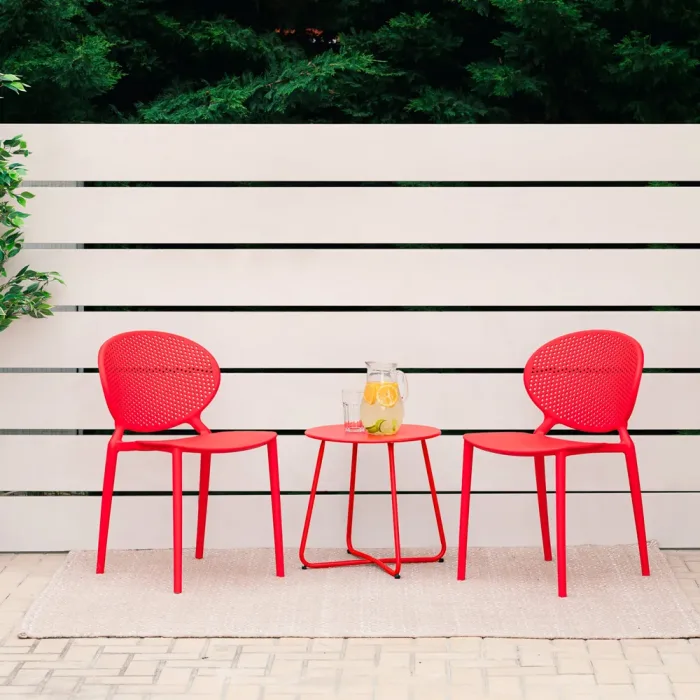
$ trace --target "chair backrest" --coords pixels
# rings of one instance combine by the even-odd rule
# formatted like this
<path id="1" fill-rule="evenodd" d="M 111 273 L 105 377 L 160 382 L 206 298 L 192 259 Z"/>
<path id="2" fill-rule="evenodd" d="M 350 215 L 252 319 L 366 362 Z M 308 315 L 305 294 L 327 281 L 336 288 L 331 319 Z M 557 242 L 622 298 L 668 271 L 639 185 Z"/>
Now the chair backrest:
<path id="1" fill-rule="evenodd" d="M 554 424 L 559 424 L 581 431 L 599 433 L 626 428 L 635 404 L 641 379 L 644 358 L 641 346 L 634 338 L 620 332 L 604 330 L 590 330 L 565 335 L 548 342 L 534 353 L 525 367 L 524 376 L 525 387 L 532 400 Z"/>
<path id="2" fill-rule="evenodd" d="M 214 397 L 220 385 L 220 370 L 213 356 L 202 346 L 184 337 L 157 331 L 133 331 L 114 336 L 100 347 L 98 363 L 102 386 L 107 404 L 118 428 L 142 432 L 166 430 L 196 420 Z"/>

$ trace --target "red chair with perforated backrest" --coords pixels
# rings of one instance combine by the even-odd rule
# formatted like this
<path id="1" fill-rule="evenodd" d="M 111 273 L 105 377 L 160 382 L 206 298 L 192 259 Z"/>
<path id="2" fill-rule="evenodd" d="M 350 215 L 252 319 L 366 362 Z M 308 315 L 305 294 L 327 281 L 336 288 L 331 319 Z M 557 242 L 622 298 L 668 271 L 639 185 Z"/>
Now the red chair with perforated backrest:
<path id="1" fill-rule="evenodd" d="M 179 594 L 182 589 L 182 453 L 201 454 L 196 544 L 195 557 L 200 560 L 203 556 L 210 473 L 211 455 L 217 453 L 232 453 L 267 446 L 277 575 L 284 576 L 281 511 L 276 432 L 211 432 L 202 421 L 201 414 L 214 398 L 220 386 L 220 370 L 213 356 L 202 346 L 184 337 L 157 331 L 133 331 L 114 336 L 101 346 L 98 360 L 101 382 L 107 404 L 115 423 L 115 430 L 108 444 L 102 498 L 97 560 L 97 574 L 104 573 L 108 533 L 118 453 L 125 451 L 163 451 L 172 455 L 174 592 Z M 125 431 L 151 433 L 168 430 L 187 423 L 199 433 L 191 437 L 143 441 L 123 441 Z"/>
<path id="2" fill-rule="evenodd" d="M 545 561 L 552 561 L 545 476 L 545 456 L 556 456 L 556 518 L 558 585 L 559 595 L 564 598 L 567 593 L 566 574 L 566 536 L 565 517 L 566 495 L 566 458 L 573 455 L 618 452 L 625 455 L 643 576 L 650 575 L 642 501 L 635 446 L 626 428 L 636 401 L 643 368 L 643 350 L 636 340 L 622 333 L 604 330 L 591 330 L 564 335 L 549 342 L 536 351 L 527 363 L 524 372 L 525 387 L 530 397 L 544 415 L 544 420 L 534 433 L 475 433 L 465 435 L 458 560 L 458 580 L 464 580 L 466 572 L 467 544 L 473 454 L 474 448 L 505 455 L 529 456 L 534 458 L 540 521 Z M 618 431 L 620 443 L 589 442 L 551 437 L 546 434 L 557 424 L 586 433 L 606 433 Z"/>

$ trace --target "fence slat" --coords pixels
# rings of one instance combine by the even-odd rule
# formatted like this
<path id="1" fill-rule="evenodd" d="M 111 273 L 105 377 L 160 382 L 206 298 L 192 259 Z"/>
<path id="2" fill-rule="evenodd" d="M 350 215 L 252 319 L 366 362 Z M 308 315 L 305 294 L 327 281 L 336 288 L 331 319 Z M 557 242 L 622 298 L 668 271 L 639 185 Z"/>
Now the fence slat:
<path id="1" fill-rule="evenodd" d="M 679 124 L 561 125 L 84 125 L 9 124 L 2 127 L 3 136 L 23 133 L 33 152 L 30 175 L 33 180 L 76 181 L 524 181 L 627 181 L 700 179 L 700 126 Z"/>
<path id="2" fill-rule="evenodd" d="M 612 328 L 632 335 L 644 346 L 646 366 L 656 368 L 684 368 L 697 366 L 700 356 L 700 312 L 316 312 L 192 312 L 115 312 L 57 313 L 55 317 L 40 323 L 30 318 L 14 325 L 3 346 L 0 362 L 3 367 L 96 368 L 98 347 L 114 334 L 141 328 L 171 332 L 189 337 L 208 348 L 224 368 L 361 368 L 365 359 L 381 356 L 408 368 L 520 368 L 538 346 L 561 334 L 589 328 Z"/>
<path id="3" fill-rule="evenodd" d="M 363 375 L 331 374 L 223 374 L 220 392 L 203 416 L 213 429 L 242 429 L 301 430 L 317 425 L 339 422 L 342 418 L 341 389 L 363 387 Z M 542 417 L 527 396 L 520 376 L 509 374 L 438 374 L 409 374 L 411 396 L 406 407 L 406 422 L 434 425 L 440 428 L 457 430 L 534 429 Z M 55 374 L 27 373 L 23 374 L 0 374 L 0 396 L 13 398 L 0 403 L 0 424 L 5 429 L 106 429 L 114 425 L 105 406 L 98 374 L 59 373 Z M 643 379 L 638 401 L 630 426 L 635 429 L 656 430 L 696 429 L 700 422 L 700 374 L 649 374 Z"/>
<path id="4" fill-rule="evenodd" d="M 68 284 L 55 290 L 55 303 L 69 305 L 227 305 L 302 306 L 368 305 L 374 307 L 432 305 L 584 305 L 697 305 L 697 271 L 700 267 L 700 250 L 218 250 L 60 250 L 26 250 L 21 261 L 38 269 L 60 270 Z"/>
<path id="5" fill-rule="evenodd" d="M 99 515 L 99 497 L 16 497 L 4 499 L 0 515 L 0 551 L 60 551 L 95 548 Z M 531 494 L 520 495 L 474 495 L 470 517 L 470 545 L 475 546 L 541 546 L 536 501 Z M 628 494 L 570 494 L 567 500 L 567 545 L 634 543 L 635 534 Z M 207 543 L 208 548 L 272 547 L 272 538 L 268 496 L 263 496 L 211 497 L 208 510 Z M 168 497 L 125 497 L 114 498 L 109 545 L 113 549 L 168 548 L 172 546 L 172 506 Z M 700 494 L 647 494 L 644 502 L 648 536 L 668 548 L 696 547 L 696 534 L 700 526 Z M 391 547 L 390 507 L 386 496 L 363 496 L 356 501 L 355 540 L 359 547 Z M 402 518 L 401 538 L 403 547 L 434 547 L 437 541 L 430 497 L 422 495 L 406 495 L 401 498 L 400 509 L 410 517 Z M 347 501 L 345 496 L 319 496 L 309 540 L 310 547 L 343 547 Z M 282 503 L 285 544 L 293 549 L 299 541 L 307 502 L 306 496 L 285 496 Z M 441 497 L 441 505 L 448 544 L 455 547 L 457 538 L 459 495 Z M 185 547 L 193 548 L 196 528 L 196 497 L 185 497 L 183 539 Z M 677 528 L 678 513 L 684 513 L 684 527 Z"/>
<path id="6" fill-rule="evenodd" d="M 101 491 L 107 436 L 0 435 L 0 483 L 3 490 L 40 492 L 45 491 Z M 696 456 L 700 443 L 700 436 L 671 436 L 643 435 L 636 438 L 642 486 L 645 491 L 700 491 L 700 471 L 696 467 Z M 269 486 L 265 449 L 242 454 L 217 455 L 213 462 L 211 487 L 213 491 L 268 492 Z M 472 488 L 476 491 L 535 491 L 532 459 L 505 457 L 482 452 L 476 457 Z M 629 488 L 624 460 L 620 454 L 580 455 L 570 459 L 567 483 L 570 491 L 625 491 Z M 168 491 L 171 487 L 171 474 L 168 454 L 128 453 L 120 456 L 116 487 L 118 491 Z M 302 436 L 283 435 L 278 438 L 281 486 L 284 491 L 309 492 L 319 443 Z M 459 492 L 461 486 L 462 436 L 447 435 L 430 442 L 429 449 L 438 490 Z M 364 491 L 389 491 L 387 458 L 385 449 L 368 447 L 360 449 L 357 488 Z M 399 488 L 404 491 L 427 491 L 427 482 L 419 445 L 400 445 L 396 447 Z M 349 481 L 350 447 L 328 443 L 325 450 L 324 469 L 320 485 L 322 491 L 347 491 Z M 198 464 L 196 455 L 184 455 L 184 489 L 198 491 Z M 550 490 L 554 488 L 553 462 L 547 466 Z M 607 436 L 591 439 L 612 440 Z"/>
<path id="7" fill-rule="evenodd" d="M 27 239 L 33 243 L 272 244 L 314 243 L 391 244 L 448 244 L 677 243 L 696 242 L 700 203 L 696 187 L 626 187 L 466 187 L 330 188 L 312 187 L 240 188 L 98 187 L 94 188 L 37 188 L 28 208 Z"/>

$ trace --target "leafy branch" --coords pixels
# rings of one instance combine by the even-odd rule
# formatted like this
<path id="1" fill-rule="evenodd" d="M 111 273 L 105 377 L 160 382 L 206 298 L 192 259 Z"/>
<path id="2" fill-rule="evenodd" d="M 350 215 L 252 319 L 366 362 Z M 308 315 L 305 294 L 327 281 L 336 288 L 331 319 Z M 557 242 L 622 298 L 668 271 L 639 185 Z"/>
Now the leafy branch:
<path id="1" fill-rule="evenodd" d="M 52 315 L 50 301 L 51 295 L 47 288 L 50 282 L 64 283 L 57 272 L 38 272 L 26 266 L 8 277 L 7 263 L 21 251 L 24 243 L 22 227 L 29 214 L 23 211 L 27 201 L 35 196 L 30 192 L 20 190 L 26 171 L 24 164 L 13 159 L 29 157 L 27 146 L 21 135 L 0 141 L 0 278 L 6 278 L 0 281 L 0 332 L 22 316 L 41 318 Z M 16 75 L 0 73 L 0 88 L 6 88 L 17 94 L 26 91 L 27 86 Z"/>

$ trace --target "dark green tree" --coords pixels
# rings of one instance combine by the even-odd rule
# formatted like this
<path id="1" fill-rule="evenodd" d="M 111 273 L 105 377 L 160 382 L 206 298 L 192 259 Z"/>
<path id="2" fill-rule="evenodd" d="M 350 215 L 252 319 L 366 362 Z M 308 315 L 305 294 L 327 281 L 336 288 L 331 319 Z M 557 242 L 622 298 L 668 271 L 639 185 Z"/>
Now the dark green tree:
<path id="1" fill-rule="evenodd" d="M 700 3 L 696 0 L 368 0 L 242 0 L 236 3 L 211 0 L 0 0 L 0 64 L 8 71 L 22 73 L 35 89 L 24 100 L 5 99 L 4 121 L 134 121 L 182 123 L 277 122 L 467 123 L 472 122 L 696 122 L 700 109 Z"/>

